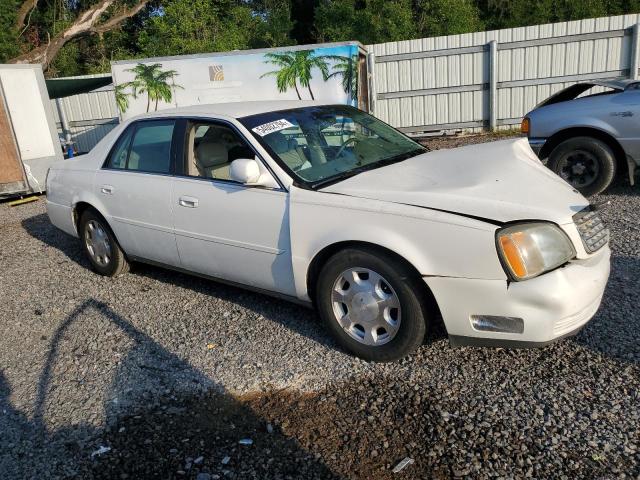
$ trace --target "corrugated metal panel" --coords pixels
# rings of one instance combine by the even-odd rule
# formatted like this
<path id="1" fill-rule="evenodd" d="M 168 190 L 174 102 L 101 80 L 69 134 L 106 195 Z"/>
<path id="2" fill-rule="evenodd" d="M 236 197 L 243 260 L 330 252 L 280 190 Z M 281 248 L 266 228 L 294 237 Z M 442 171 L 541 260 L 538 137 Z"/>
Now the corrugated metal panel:
<path id="1" fill-rule="evenodd" d="M 115 100 L 114 87 L 106 87 L 96 91 L 60 99 L 66 114 L 70 127 L 72 138 L 78 150 L 84 152 L 91 150 L 108 132 L 116 126 L 119 114 Z M 58 124 L 58 131 L 62 136 L 62 131 L 56 101 L 52 100 L 52 107 L 55 114 L 55 119 Z M 104 75 L 87 75 L 74 78 L 100 77 Z M 116 123 L 105 124 L 106 119 Z M 75 125 L 77 121 L 83 124 Z"/>
<path id="2" fill-rule="evenodd" d="M 640 14 L 627 15 L 439 37 L 371 45 L 367 47 L 377 58 L 374 75 L 378 96 L 375 114 L 392 125 L 403 128 L 484 121 L 489 118 L 487 85 L 489 81 L 488 48 L 481 48 L 492 40 L 498 41 L 497 82 L 519 82 L 516 86 L 508 85 L 498 89 L 498 124 L 513 122 L 550 95 L 569 84 L 562 78 L 570 75 L 605 76 L 624 73 L 630 66 L 630 35 L 627 29 L 640 21 Z M 397 61 L 392 55 L 403 55 Z M 514 45 L 510 42 L 523 42 Z"/>

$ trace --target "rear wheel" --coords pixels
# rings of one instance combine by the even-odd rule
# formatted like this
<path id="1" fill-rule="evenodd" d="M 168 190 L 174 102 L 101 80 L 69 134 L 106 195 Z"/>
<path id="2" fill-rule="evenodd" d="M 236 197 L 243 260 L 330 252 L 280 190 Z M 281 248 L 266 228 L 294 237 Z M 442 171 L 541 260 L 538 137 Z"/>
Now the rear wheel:
<path id="1" fill-rule="evenodd" d="M 321 270 L 317 285 L 316 300 L 319 312 L 329 329 L 344 348 L 364 359 L 383 362 L 397 360 L 417 349 L 423 342 L 426 330 L 426 309 L 420 294 L 419 280 L 410 268 L 385 252 L 372 249 L 356 248 L 343 250 L 331 257 Z"/>
<path id="2" fill-rule="evenodd" d="M 547 166 L 585 196 L 594 195 L 603 191 L 610 186 L 615 176 L 616 166 L 615 154 L 609 146 L 600 140 L 590 137 L 574 137 L 562 142 L 551 152 Z"/>
<path id="3" fill-rule="evenodd" d="M 129 265 L 123 252 L 119 246 L 113 233 L 104 219 L 96 212 L 90 209 L 82 214 L 79 224 L 79 232 L 84 252 L 88 258 L 94 270 L 101 275 L 113 277 L 125 273 L 129 270 Z"/>

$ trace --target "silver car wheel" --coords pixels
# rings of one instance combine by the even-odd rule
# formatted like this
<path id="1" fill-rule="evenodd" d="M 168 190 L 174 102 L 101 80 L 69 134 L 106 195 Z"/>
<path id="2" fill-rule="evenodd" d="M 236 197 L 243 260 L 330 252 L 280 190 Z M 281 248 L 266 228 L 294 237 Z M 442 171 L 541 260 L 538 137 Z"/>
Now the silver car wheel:
<path id="1" fill-rule="evenodd" d="M 335 281 L 332 292 L 332 303 L 335 319 L 341 327 L 350 337 L 363 344 L 370 346 L 380 346 L 386 344 L 394 338 L 399 330 L 401 319 L 401 313 L 400 300 L 388 281 L 379 274 L 369 269 L 354 267 L 343 272 Z"/>
<path id="2" fill-rule="evenodd" d="M 97 265 L 104 266 L 108 265 L 111 259 L 111 245 L 108 235 L 100 223 L 95 220 L 90 220 L 87 224 L 85 230 L 85 241 L 88 253 Z"/>

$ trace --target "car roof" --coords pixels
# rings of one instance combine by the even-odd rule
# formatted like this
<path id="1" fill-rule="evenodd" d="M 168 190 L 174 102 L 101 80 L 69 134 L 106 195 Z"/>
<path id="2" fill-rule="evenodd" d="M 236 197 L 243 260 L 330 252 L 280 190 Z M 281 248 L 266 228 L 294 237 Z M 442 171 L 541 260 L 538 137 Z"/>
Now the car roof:
<path id="1" fill-rule="evenodd" d="M 327 102 L 317 101 L 308 101 L 294 100 L 292 101 L 253 101 L 235 102 L 211 104 L 202 104 L 163 110 L 156 112 L 139 115 L 135 119 L 189 115 L 206 116 L 222 116 L 234 118 L 241 118 L 247 116 L 282 110 L 305 107 L 332 104 Z"/>

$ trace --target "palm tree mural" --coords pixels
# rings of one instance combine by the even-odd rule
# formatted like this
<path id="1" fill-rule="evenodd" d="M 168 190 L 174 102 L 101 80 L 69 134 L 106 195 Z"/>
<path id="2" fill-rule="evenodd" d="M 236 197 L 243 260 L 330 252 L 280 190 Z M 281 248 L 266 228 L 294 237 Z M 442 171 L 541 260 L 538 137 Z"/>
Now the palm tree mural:
<path id="1" fill-rule="evenodd" d="M 126 83 L 121 85 L 115 85 L 115 97 L 117 106 L 120 112 L 125 113 L 129 106 L 129 97 L 132 95 L 124 90 L 129 87 Z"/>
<path id="2" fill-rule="evenodd" d="M 333 56 L 321 55 L 314 55 L 314 50 L 297 50 L 299 51 L 276 53 L 265 53 L 266 63 L 281 67 L 277 70 L 265 73 L 260 78 L 268 76 L 275 76 L 278 90 L 283 93 L 290 88 L 295 88 L 299 100 L 302 99 L 298 85 L 308 90 L 312 100 L 315 98 L 309 82 L 313 79 L 313 70 L 318 68 L 325 82 L 329 77 L 329 71 L 328 62 Z"/>
<path id="3" fill-rule="evenodd" d="M 290 88 L 294 88 L 299 100 L 301 100 L 301 96 L 297 84 L 297 76 L 295 70 L 295 59 L 292 52 L 287 52 L 283 53 L 268 53 L 264 55 L 266 59 L 265 62 L 279 67 L 279 70 L 270 71 L 260 76 L 262 78 L 269 76 L 276 76 L 276 84 L 279 92 L 284 93 Z"/>
<path id="4" fill-rule="evenodd" d="M 349 95 L 351 99 L 356 99 L 357 95 L 358 82 L 357 73 L 357 65 L 358 59 L 357 54 L 349 57 L 345 56 L 331 56 L 330 59 L 336 62 L 332 67 L 333 71 L 329 76 L 329 78 L 336 77 L 340 77 L 343 90 Z"/>
<path id="5" fill-rule="evenodd" d="M 157 111 L 159 101 L 161 100 L 167 103 L 171 103 L 176 88 L 183 88 L 176 84 L 174 78 L 179 74 L 174 70 L 162 70 L 162 65 L 158 63 L 149 65 L 139 63 L 133 68 L 126 71 L 136 74 L 133 81 L 122 84 L 121 88 L 131 88 L 131 97 L 136 98 L 140 94 L 147 94 L 147 104 L 146 111 L 150 112 L 151 102 L 154 102 L 154 110 Z M 125 111 L 128 106 L 128 100 L 124 104 L 116 97 L 119 107 L 121 104 L 125 107 Z M 121 95 L 126 95 L 121 91 Z M 168 80 L 171 80 L 171 85 Z"/>

